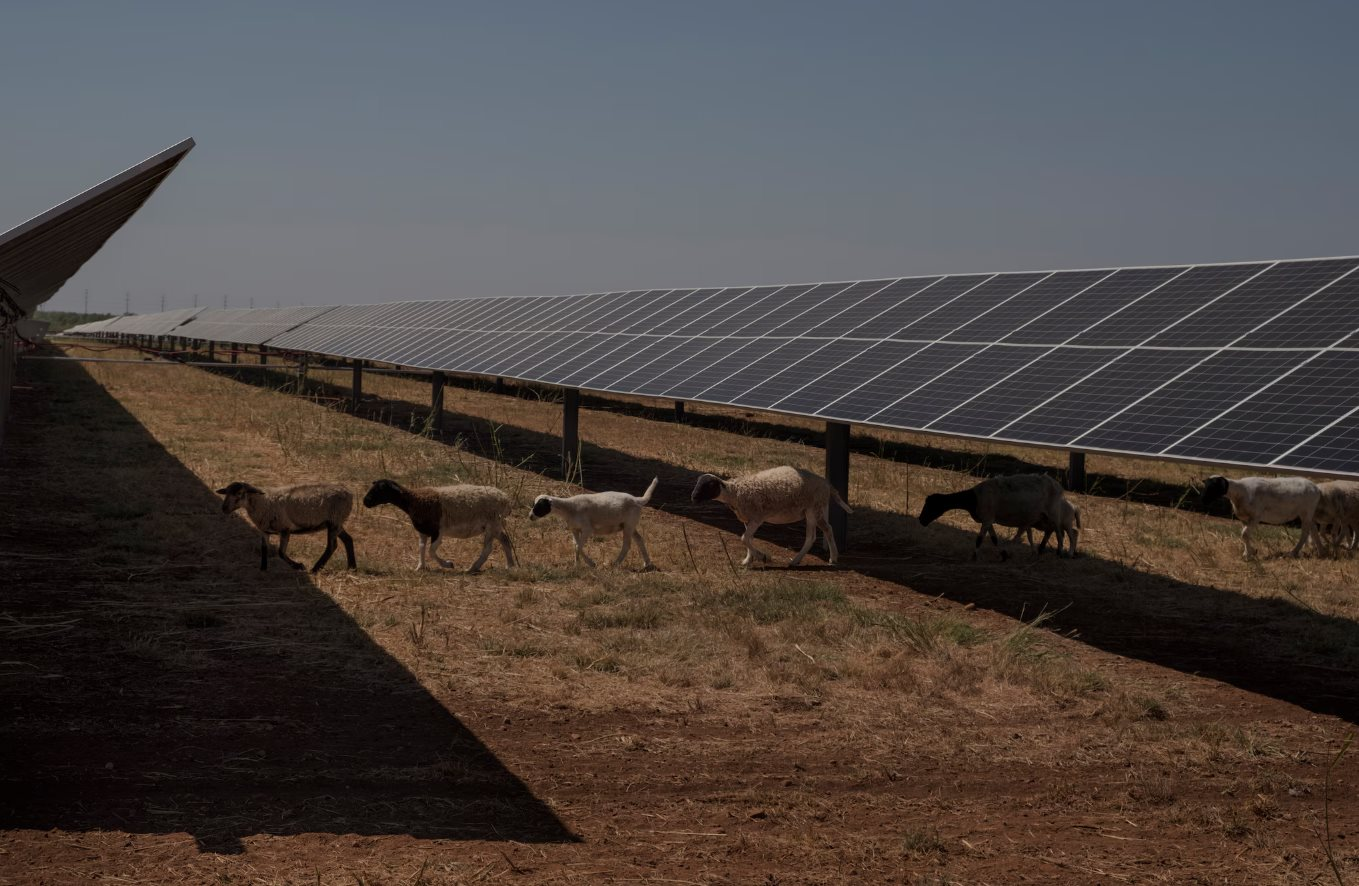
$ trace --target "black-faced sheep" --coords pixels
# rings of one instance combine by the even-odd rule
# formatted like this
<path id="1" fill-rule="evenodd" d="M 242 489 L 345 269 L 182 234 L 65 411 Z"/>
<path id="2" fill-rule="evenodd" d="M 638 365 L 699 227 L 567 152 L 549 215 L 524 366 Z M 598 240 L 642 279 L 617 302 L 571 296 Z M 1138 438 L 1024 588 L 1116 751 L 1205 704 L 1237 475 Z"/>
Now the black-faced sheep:
<path id="1" fill-rule="evenodd" d="M 1322 552 L 1322 544 L 1313 524 L 1322 493 L 1312 481 L 1296 477 L 1249 477 L 1236 480 L 1214 475 L 1203 483 L 1202 502 L 1206 506 L 1223 497 L 1230 502 L 1235 516 L 1246 524 L 1241 533 L 1244 559 L 1252 559 L 1256 556 L 1251 541 L 1252 530 L 1259 524 L 1285 524 L 1297 519 L 1301 525 L 1301 535 L 1291 554 L 1297 558 L 1310 535 L 1317 551 Z"/>
<path id="2" fill-rule="evenodd" d="M 582 560 L 592 567 L 597 565 L 585 552 L 584 545 L 589 538 L 622 532 L 623 536 L 622 548 L 612 565 L 618 566 L 623 563 L 634 539 L 643 558 L 645 569 L 650 570 L 655 568 L 649 556 L 643 537 L 637 528 L 642 512 L 658 485 L 658 478 L 654 478 L 644 494 L 639 497 L 627 493 L 614 491 L 576 495 L 568 497 L 538 496 L 530 510 L 530 520 L 535 521 L 553 515 L 560 517 L 567 525 L 573 535 L 577 564 Z"/>
<path id="3" fill-rule="evenodd" d="M 508 495 L 496 487 L 465 485 L 406 488 L 388 478 L 373 482 L 363 501 L 365 507 L 371 508 L 386 504 L 394 505 L 407 514 L 419 536 L 419 555 L 417 569 L 426 569 L 426 551 L 442 568 L 453 568 L 453 564 L 439 557 L 437 550 L 443 537 L 466 538 L 481 534 L 484 545 L 478 558 L 468 569 L 469 573 L 478 573 L 491 553 L 494 540 L 500 542 L 508 567 L 517 566 L 513 545 L 505 528 L 504 519 L 511 512 L 512 504 Z"/>
<path id="4" fill-rule="evenodd" d="M 989 535 L 996 547 L 1000 548 L 1000 541 L 994 529 L 995 525 L 1017 528 L 1015 539 L 1035 526 L 1045 518 L 1052 527 L 1063 526 L 1065 520 L 1064 499 L 1061 487 L 1052 477 L 1040 474 L 1021 474 L 989 478 L 969 489 L 951 493 L 937 493 L 927 496 L 919 518 L 921 526 L 927 526 L 946 512 L 957 509 L 965 510 L 981 526 L 975 541 L 973 560 L 977 559 L 979 549 L 985 537 Z M 1008 551 L 1001 550 L 1002 559 L 1008 558 Z"/>
<path id="5" fill-rule="evenodd" d="M 286 563 L 299 571 L 305 566 L 286 555 L 291 534 L 304 534 L 325 530 L 327 534 L 326 549 L 311 570 L 314 574 L 324 567 L 336 549 L 337 538 L 345 546 L 349 570 L 357 568 L 352 538 L 343 527 L 352 509 L 352 494 L 344 487 L 331 484 L 307 484 L 266 489 L 261 489 L 244 482 L 234 482 L 216 492 L 224 497 L 221 511 L 226 515 L 242 507 L 260 533 L 260 570 L 266 570 L 268 559 L 268 535 L 279 534 L 278 555 Z"/>
<path id="6" fill-rule="evenodd" d="M 709 473 L 699 476 L 691 496 L 693 503 L 716 500 L 726 504 L 744 525 L 743 541 L 748 551 L 741 565 L 750 566 L 753 560 L 767 562 L 769 557 L 753 545 L 754 534 L 762 523 L 786 524 L 806 520 L 806 542 L 790 563 L 791 568 L 798 566 L 815 542 L 817 530 L 821 530 L 829 554 L 828 563 L 835 565 L 838 559 L 838 549 L 828 520 L 830 501 L 834 501 L 848 513 L 853 511 L 825 479 L 809 471 L 782 465 L 753 474 L 725 480 Z"/>

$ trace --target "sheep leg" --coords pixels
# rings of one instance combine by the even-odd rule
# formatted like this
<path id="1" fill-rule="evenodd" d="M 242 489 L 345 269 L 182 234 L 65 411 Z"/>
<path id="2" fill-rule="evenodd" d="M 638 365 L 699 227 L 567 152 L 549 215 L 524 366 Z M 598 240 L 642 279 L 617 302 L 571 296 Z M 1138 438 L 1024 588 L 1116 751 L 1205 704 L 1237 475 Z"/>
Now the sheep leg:
<path id="1" fill-rule="evenodd" d="M 438 547 L 442 540 L 442 537 L 432 537 L 429 543 L 429 553 L 439 566 L 446 569 L 454 568 L 453 562 L 441 558 L 437 553 Z"/>
<path id="2" fill-rule="evenodd" d="M 278 556 L 292 568 L 298 570 L 304 570 L 305 566 L 287 555 L 287 548 L 290 538 L 290 533 L 286 531 L 281 531 L 279 535 Z"/>
<path id="3" fill-rule="evenodd" d="M 483 547 L 477 559 L 468 569 L 469 574 L 480 572 L 493 549 L 493 539 L 496 537 L 494 531 L 487 531 L 483 537 Z"/>
<path id="4" fill-rule="evenodd" d="M 346 530 L 340 529 L 338 532 L 338 537 L 345 546 L 347 558 L 347 565 L 348 569 L 353 570 L 357 569 L 355 551 L 352 538 Z"/>
<path id="5" fill-rule="evenodd" d="M 269 555 L 267 535 L 261 533 L 260 540 L 260 571 L 267 571 L 267 566 Z"/>
<path id="6" fill-rule="evenodd" d="M 429 539 L 425 534 L 419 534 L 419 554 L 418 563 L 416 569 L 419 571 L 427 569 L 426 560 L 426 550 Z"/>
<path id="7" fill-rule="evenodd" d="M 818 516 L 818 527 L 821 531 L 829 553 L 828 565 L 836 565 L 838 561 L 838 548 L 835 540 L 833 531 L 830 525 L 827 517 L 823 514 Z"/>
<path id="8" fill-rule="evenodd" d="M 993 524 L 987 524 L 987 530 L 995 548 L 999 551 L 1002 561 L 1008 560 L 1009 556 L 1009 551 L 1003 548 L 1000 540 Z"/>
<path id="9" fill-rule="evenodd" d="M 652 571 L 658 569 L 652 562 L 645 544 L 644 539 L 640 532 L 634 529 L 633 532 L 639 551 L 643 557 L 644 563 L 644 571 Z"/>
<path id="10" fill-rule="evenodd" d="M 754 546 L 753 542 L 755 533 L 762 521 L 747 523 L 741 539 L 749 552 L 740 564 L 744 567 L 749 567 L 753 559 L 762 562 L 766 561 L 770 558 Z"/>
<path id="11" fill-rule="evenodd" d="M 508 567 L 513 568 L 517 567 L 518 563 L 513 544 L 507 532 L 502 526 L 499 530 L 497 536 L 505 556 Z"/>
<path id="12" fill-rule="evenodd" d="M 592 568 L 596 568 L 597 564 L 588 554 L 585 549 L 585 539 L 583 531 L 579 530 L 573 530 L 573 537 L 575 545 L 576 563 L 578 566 L 582 560 Z"/>
<path id="13" fill-rule="evenodd" d="M 805 527 L 806 531 L 805 536 L 804 545 L 794 557 L 789 564 L 790 568 L 798 566 L 815 543 L 817 527 L 817 521 L 815 513 L 809 510 L 805 516 Z"/>
<path id="14" fill-rule="evenodd" d="M 632 541 L 632 531 L 626 530 L 622 533 L 623 537 L 622 546 L 618 555 L 612 563 L 614 567 L 620 566 L 624 563 L 626 556 L 630 549 Z"/>
<path id="15" fill-rule="evenodd" d="M 320 571 L 328 561 L 333 554 L 337 547 L 337 532 L 334 526 L 327 524 L 327 540 L 326 547 L 322 555 L 314 565 L 310 571 L 314 574 Z"/>
<path id="16" fill-rule="evenodd" d="M 1247 522 L 1241 533 L 1241 537 L 1243 544 L 1243 558 L 1247 560 L 1255 559 L 1255 554 L 1251 542 L 1251 532 L 1255 524 L 1254 520 Z"/>

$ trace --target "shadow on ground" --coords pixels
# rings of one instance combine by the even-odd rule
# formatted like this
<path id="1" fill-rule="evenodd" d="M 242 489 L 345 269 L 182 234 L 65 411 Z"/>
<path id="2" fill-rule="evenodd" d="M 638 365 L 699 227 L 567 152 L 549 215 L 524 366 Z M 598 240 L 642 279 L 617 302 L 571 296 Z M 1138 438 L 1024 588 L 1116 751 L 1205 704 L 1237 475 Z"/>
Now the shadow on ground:
<path id="1" fill-rule="evenodd" d="M 846 568 L 903 586 L 915 592 L 988 609 L 1013 618 L 1028 619 L 1048 612 L 1048 627 L 1105 651 L 1208 678 L 1359 723 L 1359 625 L 1349 619 L 1326 615 L 1285 597 L 1257 598 L 1209 586 L 1188 583 L 1087 554 L 1073 562 L 1021 552 L 1008 564 L 969 561 L 974 534 L 939 524 L 923 529 L 913 516 L 860 507 L 851 518 L 851 547 L 841 561 Z M 663 461 L 638 457 L 590 442 L 588 415 L 582 415 L 582 454 L 587 485 L 597 489 L 642 490 L 653 476 L 662 479 L 652 505 L 737 535 L 741 528 L 729 511 L 717 504 L 692 505 L 688 498 L 697 473 Z M 529 429 L 499 424 L 492 441 L 487 419 L 445 411 L 441 441 L 552 476 L 559 476 L 560 438 Z M 358 416 L 405 429 L 427 428 L 428 405 L 406 401 L 368 398 L 358 408 Z M 801 526 L 791 529 L 766 526 L 759 535 L 794 551 L 803 543 Z M 340 405 L 349 389 L 312 379 L 305 388 L 307 395 Z M 239 373 L 244 382 L 274 386 L 293 382 L 284 373 Z M 792 428 L 795 440 L 817 445 L 820 436 Z M 714 429 L 742 431 L 716 419 Z M 673 420 L 673 413 L 653 409 L 659 417 Z M 1233 556 L 1237 542 L 1223 539 Z M 617 401 L 601 401 L 613 410 Z"/>
<path id="2" fill-rule="evenodd" d="M 577 839 L 485 746 L 308 578 L 272 562 L 268 574 L 257 571 L 256 537 L 240 520 L 221 517 L 220 500 L 81 368 L 68 364 L 28 362 L 15 389 L 13 419 L 0 455 L 0 621 L 0 701 L 7 714 L 0 728 L 0 828 L 190 833 L 205 851 L 238 852 L 247 835 L 315 832 L 534 842 Z M 342 572 L 342 555 L 326 571 Z"/>

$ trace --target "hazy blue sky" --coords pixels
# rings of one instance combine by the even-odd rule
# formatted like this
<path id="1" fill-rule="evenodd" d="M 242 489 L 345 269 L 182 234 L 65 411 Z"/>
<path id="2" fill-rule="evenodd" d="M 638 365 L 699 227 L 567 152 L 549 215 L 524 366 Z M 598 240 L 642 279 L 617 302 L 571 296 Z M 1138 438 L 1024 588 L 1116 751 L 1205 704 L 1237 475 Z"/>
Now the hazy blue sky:
<path id="1" fill-rule="evenodd" d="M 200 143 L 175 176 L 48 306 L 78 308 L 87 287 L 93 309 L 120 309 L 127 289 L 137 310 L 202 302 L 265 305 L 859 278 L 926 273 L 1292 257 L 1359 253 L 1358 5 L 1352 3 L 1140 2 L 785 2 L 206 3 L 12 2 L 0 7 L 0 106 L 5 112 L 0 151 L 0 229 L 9 227 L 188 135 Z"/>

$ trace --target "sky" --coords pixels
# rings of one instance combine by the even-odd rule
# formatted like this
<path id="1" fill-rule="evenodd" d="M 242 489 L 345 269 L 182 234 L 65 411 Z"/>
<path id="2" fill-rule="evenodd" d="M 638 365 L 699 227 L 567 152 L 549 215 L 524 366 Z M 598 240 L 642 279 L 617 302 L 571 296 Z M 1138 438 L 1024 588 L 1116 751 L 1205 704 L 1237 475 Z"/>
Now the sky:
<path id="1" fill-rule="evenodd" d="M 11 2 L 0 6 L 0 104 L 7 124 L 0 147 L 0 229 L 8 228 L 190 135 L 199 144 L 142 210 L 45 307 L 107 311 L 149 312 L 193 305 L 263 306 L 861 279 L 927 274 L 1291 258 L 1359 253 L 1358 4 L 1339 2 L 821 2 L 733 0 L 438 3 Z"/>

